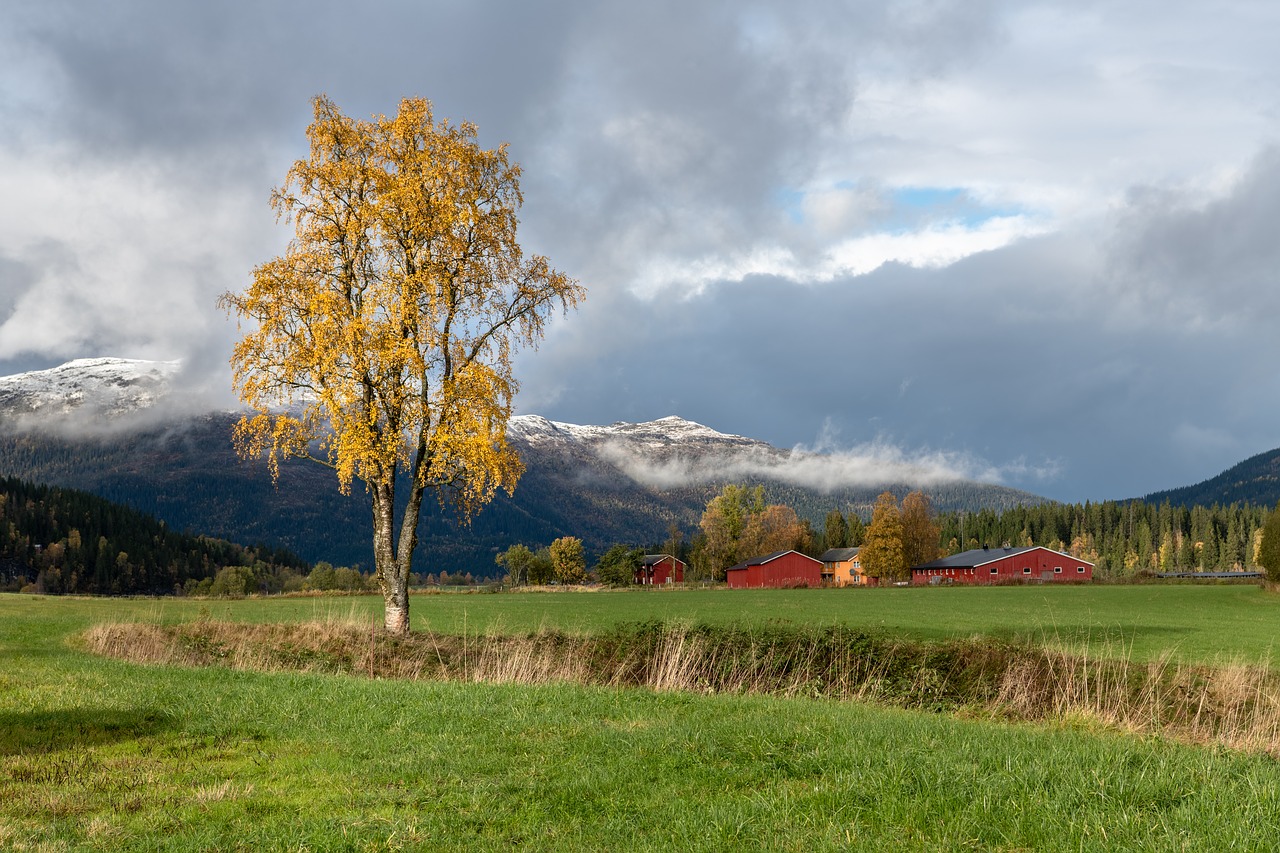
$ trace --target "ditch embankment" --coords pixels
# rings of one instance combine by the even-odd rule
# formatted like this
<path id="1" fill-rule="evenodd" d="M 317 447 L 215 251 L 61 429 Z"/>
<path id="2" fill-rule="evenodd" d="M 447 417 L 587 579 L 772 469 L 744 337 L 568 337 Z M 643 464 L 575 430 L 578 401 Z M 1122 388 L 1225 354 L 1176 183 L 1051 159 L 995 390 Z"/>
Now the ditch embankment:
<path id="1" fill-rule="evenodd" d="M 272 671 L 305 671 L 391 679 L 531 684 L 566 683 L 671 691 L 773 695 L 865 701 L 920 710 L 1030 721 L 1090 722 L 1125 731 L 1280 756 L 1280 677 L 1267 667 L 1242 663 L 1215 666 L 1180 663 L 1167 658 L 1145 662 L 976 638 L 933 643 L 903 639 L 847 627 L 681 625 L 662 622 L 629 623 L 601 633 L 579 635 L 547 630 L 521 635 L 459 636 L 421 633 L 395 638 L 370 625 L 338 620 L 291 624 L 253 624 L 201 620 L 179 624 L 115 623 L 98 625 L 82 636 L 92 652 L 135 662 Z"/>

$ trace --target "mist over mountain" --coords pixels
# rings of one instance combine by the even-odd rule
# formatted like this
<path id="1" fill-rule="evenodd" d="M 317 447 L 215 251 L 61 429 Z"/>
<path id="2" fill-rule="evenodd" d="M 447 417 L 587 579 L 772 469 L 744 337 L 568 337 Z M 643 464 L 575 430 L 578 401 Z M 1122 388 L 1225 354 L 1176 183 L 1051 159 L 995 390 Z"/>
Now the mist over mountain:
<path id="1" fill-rule="evenodd" d="M 964 478 L 951 458 L 879 459 L 867 452 L 828 453 L 780 449 L 750 438 L 726 434 L 674 416 L 646 423 L 583 427 L 525 414 L 511 419 L 508 435 L 527 467 L 513 497 L 502 493 L 466 527 L 428 498 L 421 529 L 419 571 L 494 571 L 493 556 L 517 541 L 536 547 L 566 534 L 582 537 L 589 553 L 599 553 L 617 541 L 641 545 L 661 543 L 673 525 L 690 535 L 707 501 L 727 482 L 763 483 L 769 501 L 788 503 L 818 527 L 831 508 L 868 515 L 878 493 L 924 487 L 938 509 L 1001 509 L 1043 501 L 1030 493 Z M 261 541 L 289 549 L 306 559 L 371 566 L 370 502 L 357 483 L 349 496 L 339 494 L 332 470 L 300 460 L 283 463 L 279 483 L 273 484 L 264 463 L 237 459 L 230 437 L 238 412 L 185 413 L 181 407 L 165 407 L 182 375 L 177 364 L 91 358 L 46 371 L 0 378 L 0 474 L 86 490 L 154 514 L 173 527 L 249 543 Z"/>

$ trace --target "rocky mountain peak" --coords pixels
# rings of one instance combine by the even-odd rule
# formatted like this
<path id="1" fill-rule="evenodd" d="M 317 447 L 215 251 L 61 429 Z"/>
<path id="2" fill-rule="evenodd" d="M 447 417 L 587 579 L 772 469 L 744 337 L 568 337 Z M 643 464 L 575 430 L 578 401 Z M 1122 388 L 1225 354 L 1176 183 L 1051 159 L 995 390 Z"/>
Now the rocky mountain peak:
<path id="1" fill-rule="evenodd" d="M 115 415 L 150 408 L 171 390 L 171 382 L 181 367 L 180 361 L 155 361 L 105 357 L 77 359 L 53 368 L 0 377 L 0 411 L 9 415 L 62 414 L 84 409 L 98 414 Z"/>

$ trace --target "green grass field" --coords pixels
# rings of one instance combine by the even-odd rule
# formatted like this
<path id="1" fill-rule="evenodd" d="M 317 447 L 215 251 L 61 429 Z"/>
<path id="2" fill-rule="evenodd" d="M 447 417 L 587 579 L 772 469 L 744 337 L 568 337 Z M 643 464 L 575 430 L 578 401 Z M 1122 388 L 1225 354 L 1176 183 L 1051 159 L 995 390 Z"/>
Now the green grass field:
<path id="1" fill-rule="evenodd" d="M 376 615 L 378 599 L 287 599 L 232 602 L 60 599 L 0 595 L 0 848 L 17 850 L 657 850 L 958 850 L 1271 850 L 1280 816 L 1280 765 L 1273 759 L 1096 731 L 1083 724 L 1046 727 L 961 719 L 839 702 L 559 686 L 541 687 L 380 682 L 350 677 L 259 673 L 130 665 L 77 652 L 72 637 L 96 622 L 119 619 L 180 620 L 201 616 L 261 621 Z M 414 628 L 450 632 L 560 627 L 583 631 L 650 618 L 713 622 L 846 622 L 924 637 L 994 634 L 1122 644 L 1138 657 L 1167 648 L 1192 659 L 1274 659 L 1270 634 L 1280 622 L 1280 600 L 1251 587 L 1096 587 L 1052 589 L 599 593 L 425 596 L 414 599 Z"/>
<path id="2" fill-rule="evenodd" d="M 1280 597 L 1250 585 L 1103 586 L 764 590 L 637 590 L 560 593 L 472 594 L 450 593 L 413 596 L 411 606 L 413 629 L 442 633 L 525 632 L 547 627 L 585 633 L 627 622 L 658 620 L 716 624 L 780 622 L 825 625 L 838 622 L 923 639 L 981 636 L 1024 640 L 1147 661 L 1168 653 L 1179 661 L 1213 663 L 1238 659 L 1280 667 Z M 270 598 L 231 602 L 214 600 L 44 599 L 31 607 L 68 608 L 98 620 L 121 618 L 167 621 L 191 619 L 202 613 L 220 619 L 281 622 L 333 617 L 380 620 L 381 597 Z"/>

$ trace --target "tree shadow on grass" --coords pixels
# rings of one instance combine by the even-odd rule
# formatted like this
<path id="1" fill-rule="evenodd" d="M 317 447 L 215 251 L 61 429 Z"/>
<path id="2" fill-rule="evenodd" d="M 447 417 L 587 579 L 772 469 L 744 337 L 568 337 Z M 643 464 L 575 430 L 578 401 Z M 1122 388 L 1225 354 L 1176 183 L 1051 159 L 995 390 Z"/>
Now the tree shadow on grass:
<path id="1" fill-rule="evenodd" d="M 51 752 L 78 747 L 97 746 L 131 740 L 159 733 L 172 728 L 172 720 L 165 712 L 150 708 L 78 708 L 74 709 L 21 712 L 0 712 L 0 757 Z"/>

